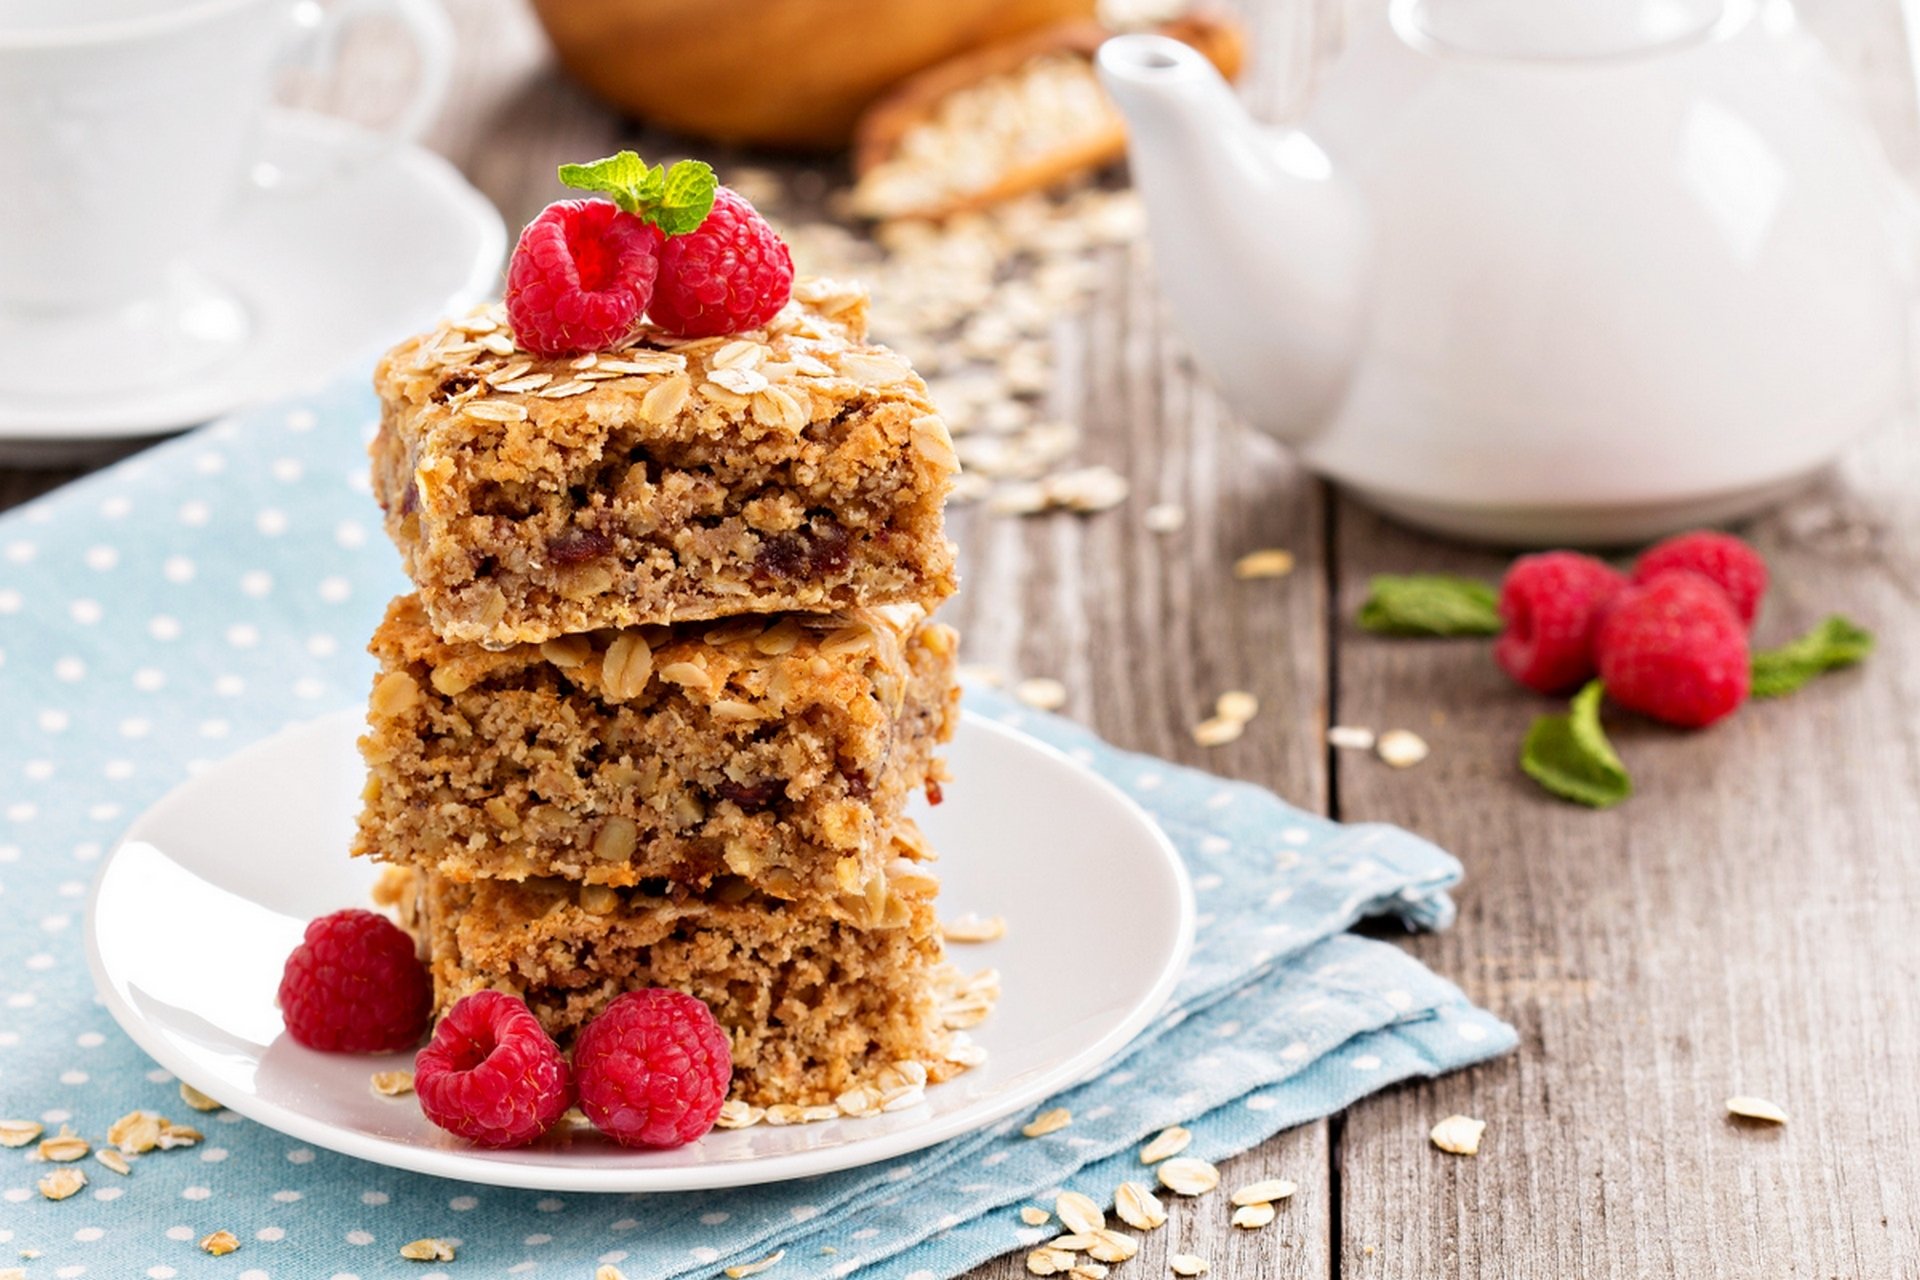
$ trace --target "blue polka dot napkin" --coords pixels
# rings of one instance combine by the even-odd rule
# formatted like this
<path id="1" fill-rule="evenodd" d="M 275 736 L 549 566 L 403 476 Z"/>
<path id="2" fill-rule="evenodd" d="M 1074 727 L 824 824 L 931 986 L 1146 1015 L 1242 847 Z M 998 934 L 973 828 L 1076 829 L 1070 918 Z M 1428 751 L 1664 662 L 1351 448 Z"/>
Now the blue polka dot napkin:
<path id="1" fill-rule="evenodd" d="M 870 1274 L 936 1280 L 1050 1234 L 1022 1224 L 1017 1208 L 1073 1186 L 1102 1199 L 1141 1168 L 1133 1152 L 1145 1136 L 1178 1121 L 1193 1131 L 1192 1155 L 1221 1158 L 1398 1080 L 1449 1071 L 1511 1049 L 1515 1033 L 1395 947 L 1345 933 L 1364 916 L 1395 916 L 1412 928 L 1446 926 L 1457 861 L 1393 827 L 1340 825 L 1291 808 L 1267 791 L 1113 749 L 1081 728 L 975 689 L 969 704 L 1063 749 L 1130 792 L 1164 826 L 1191 868 L 1201 915 L 1195 953 L 1168 1010 L 1099 1076 L 1058 1097 L 1073 1124 L 1039 1139 L 1019 1135 L 1021 1118 L 876 1167 L 759 1188 L 667 1196 L 540 1195 L 441 1181 L 307 1148 L 225 1111 L 197 1118 L 207 1137 L 198 1147 L 144 1158 L 126 1178 L 88 1161 L 89 1187 L 56 1204 L 34 1190 L 48 1166 L 0 1149 L 0 1272 L 20 1257 L 29 1277 L 222 1277 L 226 1280 L 444 1280 L 461 1275 L 587 1277 L 604 1261 L 635 1279 L 704 1276 L 784 1250 L 770 1280 Z M 377 407 L 359 378 L 297 404 L 253 412 L 160 447 L 0 519 L 0 1046 L 0 1117 L 67 1123 L 98 1141 L 111 1120 L 138 1106 L 185 1118 L 173 1082 L 122 1035 L 93 995 L 81 946 L 83 897 L 98 860 L 130 818 L 204 763 L 297 719 L 363 701 L 372 668 L 362 649 L 389 597 L 406 587 L 368 494 L 363 450 Z M 455 1263 L 404 1262 L 398 1247 L 421 1236 L 457 1240 Z M 237 1253 L 214 1259 L 195 1242 L 221 1228 L 239 1238 Z"/>

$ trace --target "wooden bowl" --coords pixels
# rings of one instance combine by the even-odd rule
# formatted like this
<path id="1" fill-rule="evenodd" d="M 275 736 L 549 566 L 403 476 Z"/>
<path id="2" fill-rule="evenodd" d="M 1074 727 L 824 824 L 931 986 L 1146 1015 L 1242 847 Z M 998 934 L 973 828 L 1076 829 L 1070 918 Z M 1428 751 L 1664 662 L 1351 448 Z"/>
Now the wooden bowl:
<path id="1" fill-rule="evenodd" d="M 848 142 L 861 111 L 900 79 L 960 52 L 1065 18 L 1091 16 L 1095 0 L 532 0 L 562 65 L 588 90 L 620 110 L 668 128 L 724 142 L 829 149 Z"/>

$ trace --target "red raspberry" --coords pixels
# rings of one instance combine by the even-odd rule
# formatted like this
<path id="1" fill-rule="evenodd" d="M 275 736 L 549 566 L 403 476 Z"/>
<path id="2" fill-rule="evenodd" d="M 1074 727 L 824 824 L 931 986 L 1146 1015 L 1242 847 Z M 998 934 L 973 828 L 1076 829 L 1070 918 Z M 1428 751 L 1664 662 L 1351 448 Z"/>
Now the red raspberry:
<path id="1" fill-rule="evenodd" d="M 1750 683 L 1750 662 L 1746 631 L 1728 598 L 1713 581 L 1691 571 L 1670 571 L 1624 590 L 1600 628 L 1597 644 L 1599 671 L 1609 697 L 1619 704 L 1659 720 L 1685 727 L 1701 727 L 1728 715 L 1747 699 Z"/>
<path id="2" fill-rule="evenodd" d="M 748 201 L 724 185 L 718 189 L 711 212 L 694 232 L 669 238 L 661 252 L 661 276 L 648 314 L 654 323 L 676 336 L 699 337 L 741 332 L 767 324 L 790 297 L 794 271 L 788 247 Z"/>
<path id="3" fill-rule="evenodd" d="M 1570 692 L 1594 676 L 1593 639 L 1606 609 L 1626 584 L 1625 577 L 1601 561 L 1575 552 L 1556 551 L 1520 557 L 1509 569 L 1503 581 L 1498 608 L 1507 626 L 1495 644 L 1495 659 L 1517 682 L 1547 695 Z"/>
<path id="4" fill-rule="evenodd" d="M 388 1052 L 413 1047 L 427 1028 L 433 995 L 428 974 L 416 956 L 414 940 L 383 916 L 368 910 L 346 909 L 315 919 L 306 928 L 303 942 L 287 957 L 277 997 L 288 1032 L 300 1044 L 323 1051 L 366 1053 Z"/>
<path id="5" fill-rule="evenodd" d="M 605 200 L 568 200 L 552 203 L 523 229 L 509 264 L 506 287 L 507 315 L 519 346 L 534 354 L 548 356 L 608 349 L 626 338 L 640 321 L 653 296 L 663 236 L 657 227 Z"/>
<path id="6" fill-rule="evenodd" d="M 615 1000 L 578 1034 L 573 1052 L 581 1109 L 598 1128 L 626 1146 L 673 1147 L 694 1141 L 711 1129 L 727 1096 L 732 1074 L 729 1039 L 702 1001 L 676 990 L 653 988 L 626 993 Z"/>
<path id="7" fill-rule="evenodd" d="M 434 1124 L 482 1146 L 500 1148 L 526 1145 L 547 1132 L 572 1103 L 571 1073 L 564 1056 L 522 1000 L 501 992 L 485 989 L 460 999 L 442 1018 L 430 1043 L 415 1057 L 415 1088 L 423 1111 Z"/>
<path id="8" fill-rule="evenodd" d="M 1713 531 L 1698 531 L 1681 534 L 1658 543 L 1643 554 L 1634 566 L 1633 581 L 1644 584 L 1662 573 L 1675 570 L 1690 570 L 1716 583 L 1727 596 L 1744 625 L 1750 630 L 1769 582 L 1768 567 L 1757 551 L 1737 537 Z"/>

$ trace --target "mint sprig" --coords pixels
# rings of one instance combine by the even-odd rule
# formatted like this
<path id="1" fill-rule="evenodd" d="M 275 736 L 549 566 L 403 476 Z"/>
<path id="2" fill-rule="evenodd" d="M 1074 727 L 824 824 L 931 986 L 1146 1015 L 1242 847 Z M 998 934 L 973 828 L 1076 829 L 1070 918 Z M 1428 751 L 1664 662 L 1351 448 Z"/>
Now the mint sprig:
<path id="1" fill-rule="evenodd" d="M 1448 575 L 1377 575 L 1370 580 L 1370 594 L 1357 613 L 1357 623 L 1364 631 L 1399 636 L 1473 636 L 1496 635 L 1501 631 L 1497 589 L 1484 581 Z"/>
<path id="2" fill-rule="evenodd" d="M 1590 682 L 1573 698 L 1569 714 L 1537 717 L 1527 733 L 1520 757 L 1521 768 L 1554 795 L 1595 808 L 1606 808 L 1631 796 L 1633 789 L 1630 777 L 1606 736 L 1598 715 L 1605 688 L 1600 681 Z"/>
<path id="3" fill-rule="evenodd" d="M 659 165 L 647 166 L 635 152 L 628 150 L 589 163 L 560 165 L 558 179 L 569 188 L 607 195 L 618 207 L 653 224 L 668 236 L 686 234 L 698 228 L 711 210 L 719 184 L 710 166 L 698 160 L 683 160 L 666 169 Z"/>
<path id="4" fill-rule="evenodd" d="M 1875 642 L 1871 633 L 1841 615 L 1830 615 L 1806 634 L 1784 646 L 1754 653 L 1751 658 L 1751 696 L 1758 698 L 1778 697 L 1793 692 L 1818 675 L 1858 663 L 1872 651 Z"/>

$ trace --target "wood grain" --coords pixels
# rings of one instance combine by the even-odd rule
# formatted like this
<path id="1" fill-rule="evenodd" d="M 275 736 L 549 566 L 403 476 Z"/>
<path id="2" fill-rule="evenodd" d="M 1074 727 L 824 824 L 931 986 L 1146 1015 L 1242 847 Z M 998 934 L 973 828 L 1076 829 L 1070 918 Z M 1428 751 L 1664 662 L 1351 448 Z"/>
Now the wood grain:
<path id="1" fill-rule="evenodd" d="M 1355 633 L 1347 622 L 1372 572 L 1418 569 L 1497 575 L 1503 559 L 1409 534 L 1326 492 L 1274 445 L 1237 425 L 1196 375 L 1162 318 L 1143 254 L 1112 251 L 1086 314 L 1062 317 L 1051 411 L 1087 429 L 1086 457 L 1129 475 L 1135 493 L 1114 513 L 1019 520 L 956 512 L 966 583 L 948 616 L 963 629 L 967 661 L 1065 681 L 1070 711 L 1119 744 L 1267 784 L 1307 808 L 1410 826 L 1460 853 L 1469 870 L 1457 927 L 1407 945 L 1522 1030 L 1520 1053 L 1440 1082 L 1400 1087 L 1226 1164 L 1227 1184 L 1284 1175 L 1302 1187 L 1272 1228 L 1231 1230 L 1224 1196 L 1171 1203 L 1172 1219 L 1118 1275 L 1165 1276 L 1168 1251 L 1202 1253 L 1218 1277 L 1729 1277 L 1920 1277 L 1920 901 L 1920 459 L 1912 428 L 1882 434 L 1824 484 L 1748 530 L 1774 560 L 1779 585 L 1761 627 L 1773 642 L 1838 609 L 1874 627 L 1884 646 L 1870 664 L 1696 736 L 1622 723 L 1616 737 L 1642 792 L 1620 810 L 1589 814 L 1543 797 L 1514 768 L 1520 734 L 1541 705 L 1494 672 L 1483 643 L 1383 641 Z M 638 144 L 652 156 L 686 149 L 601 110 L 555 73 L 532 15 L 516 0 L 449 0 L 461 49 L 452 102 L 430 138 L 518 226 L 554 195 L 554 162 Z M 1887 129 L 1888 148 L 1908 173 L 1920 172 L 1920 135 L 1891 0 L 1827 0 L 1806 9 Z M 1245 0 L 1252 41 L 1247 97 L 1266 118 L 1290 115 L 1339 30 L 1335 0 Z M 372 119 L 400 98 L 409 64 L 389 34 L 369 29 L 350 41 L 339 79 L 297 88 L 304 103 Z M 1433 757 L 1407 773 L 1322 746 L 1331 721 L 1414 728 L 1433 743 Z M 1227 688 L 1253 689 L 1264 708 L 1240 742 L 1207 751 L 1189 733 Z M 1431 1122 L 1456 1110 L 1490 1121 L 1479 1158 L 1445 1157 L 1425 1140 Z M 1735 1091 L 1773 1097 L 1794 1116 L 1783 1131 L 1733 1124 L 1720 1108 Z M 1300 569 L 1282 580 L 1235 582 L 1232 560 L 1268 545 L 1294 550 Z M 0 508 L 82 471 L 0 470 Z M 1156 501 L 1184 505 L 1188 525 L 1172 536 L 1147 532 L 1140 514 Z M 999 1280 L 1026 1275 L 1017 1251 L 976 1273 Z"/>

